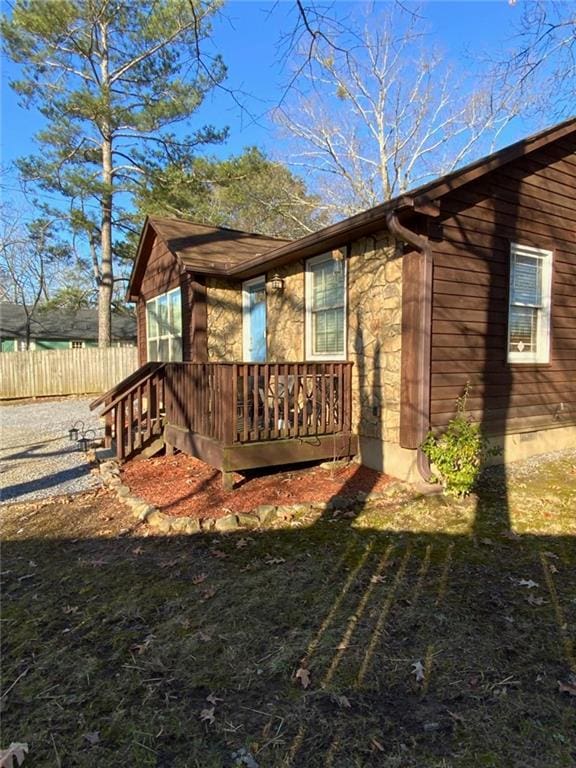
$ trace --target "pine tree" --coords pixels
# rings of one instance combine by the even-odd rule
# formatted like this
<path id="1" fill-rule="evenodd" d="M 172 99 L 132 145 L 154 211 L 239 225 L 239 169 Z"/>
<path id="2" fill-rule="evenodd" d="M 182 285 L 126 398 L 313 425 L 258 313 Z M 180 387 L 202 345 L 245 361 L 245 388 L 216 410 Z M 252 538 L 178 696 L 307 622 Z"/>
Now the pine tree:
<path id="1" fill-rule="evenodd" d="M 198 145 L 222 141 L 227 132 L 207 125 L 184 137 L 174 134 L 174 125 L 187 119 L 198 109 L 207 93 L 222 82 L 227 72 L 221 58 L 205 54 L 204 45 L 211 32 L 210 22 L 220 5 L 220 0 L 140 0 L 133 2 L 106 0 L 15 0 L 10 16 L 3 16 L 0 25 L 6 54 L 21 66 L 22 78 L 11 84 L 26 106 L 37 107 L 45 119 L 45 127 L 37 136 L 39 155 L 20 160 L 19 167 L 25 179 L 43 189 L 58 193 L 68 200 L 71 229 L 87 238 L 99 297 L 99 342 L 102 347 L 110 344 L 110 312 L 113 293 L 116 236 L 124 216 L 122 206 L 129 202 L 135 189 L 167 162 L 184 167 L 191 160 Z"/>

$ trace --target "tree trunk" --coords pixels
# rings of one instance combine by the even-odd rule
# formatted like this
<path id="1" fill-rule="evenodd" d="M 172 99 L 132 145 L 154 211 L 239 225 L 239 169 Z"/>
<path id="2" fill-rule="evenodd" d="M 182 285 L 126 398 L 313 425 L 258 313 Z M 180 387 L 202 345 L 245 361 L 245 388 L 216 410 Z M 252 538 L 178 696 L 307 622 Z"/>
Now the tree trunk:
<path id="1" fill-rule="evenodd" d="M 99 347 L 108 347 L 111 343 L 111 309 L 113 290 L 112 222 L 113 188 L 112 143 L 112 134 L 108 114 L 103 120 L 101 125 L 102 141 L 102 178 L 104 187 L 101 202 L 102 211 L 101 228 L 101 261 L 98 308 L 99 342 Z M 101 49 L 101 60 L 100 64 L 102 93 L 105 109 L 109 111 L 111 98 L 109 74 L 108 31 L 107 23 L 103 22 L 99 25 Z"/>
<path id="2" fill-rule="evenodd" d="M 103 156 L 103 180 L 105 185 L 109 190 L 104 193 L 102 199 L 101 251 L 101 277 L 99 287 L 98 318 L 99 332 L 99 347 L 108 347 L 111 343 L 111 309 L 113 290 L 112 234 L 112 148 L 110 139 L 105 139 L 102 144 Z"/>

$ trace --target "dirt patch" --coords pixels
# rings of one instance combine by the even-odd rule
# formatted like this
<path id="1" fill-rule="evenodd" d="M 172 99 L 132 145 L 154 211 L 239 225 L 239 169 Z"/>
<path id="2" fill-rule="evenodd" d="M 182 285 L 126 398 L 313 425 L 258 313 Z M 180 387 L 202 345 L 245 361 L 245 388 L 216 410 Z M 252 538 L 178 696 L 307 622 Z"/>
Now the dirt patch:
<path id="1" fill-rule="evenodd" d="M 232 513 L 249 512 L 262 503 L 280 506 L 302 503 L 326 502 L 336 495 L 351 496 L 361 492 L 382 491 L 390 481 L 389 477 L 359 465 L 351 463 L 336 469 L 324 469 L 319 466 L 300 468 L 287 471 L 269 471 L 236 476 L 236 488 L 232 491 L 225 491 L 222 487 L 220 472 L 201 461 L 181 453 L 171 457 L 164 457 L 130 462 L 123 468 L 123 479 L 133 493 L 158 507 L 162 511 L 174 516 L 207 517 L 217 518 Z"/>

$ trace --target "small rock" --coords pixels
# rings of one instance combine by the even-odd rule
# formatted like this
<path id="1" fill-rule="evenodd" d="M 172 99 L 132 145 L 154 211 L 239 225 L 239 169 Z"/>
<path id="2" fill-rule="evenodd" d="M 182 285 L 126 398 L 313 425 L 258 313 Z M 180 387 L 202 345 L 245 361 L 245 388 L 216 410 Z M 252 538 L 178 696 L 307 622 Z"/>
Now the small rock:
<path id="1" fill-rule="evenodd" d="M 303 515 L 308 514 L 311 510 L 311 505 L 306 503 L 296 503 L 291 506 L 292 511 L 297 515 Z"/>
<path id="2" fill-rule="evenodd" d="M 322 469 L 332 471 L 330 470 L 335 470 L 340 469 L 345 467 L 350 463 L 347 459 L 343 460 L 329 461 L 323 462 L 318 466 Z"/>
<path id="3" fill-rule="evenodd" d="M 192 522 L 190 517 L 182 516 L 184 517 L 171 517 L 171 531 L 178 533 L 186 533 L 188 524 Z"/>
<path id="4" fill-rule="evenodd" d="M 283 520 L 289 521 L 293 519 L 295 515 L 294 510 L 292 506 L 284 505 L 276 507 L 277 518 L 278 517 Z"/>
<path id="5" fill-rule="evenodd" d="M 255 513 L 257 517 L 261 524 L 262 524 L 274 521 L 278 516 L 276 507 L 272 505 L 261 505 L 256 508 Z"/>
<path id="6" fill-rule="evenodd" d="M 253 514 L 247 513 L 238 513 L 237 517 L 240 526 L 250 528 L 258 526 L 259 522 L 258 517 Z"/>
<path id="7" fill-rule="evenodd" d="M 130 495 L 131 496 L 124 497 L 124 501 L 133 511 L 137 511 L 139 509 L 143 506 L 149 503 L 138 497 Z"/>
<path id="8" fill-rule="evenodd" d="M 128 497 L 129 496 L 131 492 L 129 487 L 128 486 L 123 484 L 119 484 L 116 488 L 116 493 L 119 497 L 124 498 Z"/>
<path id="9" fill-rule="evenodd" d="M 191 534 L 200 533 L 202 529 L 199 520 L 194 518 L 189 518 L 185 529 L 185 533 L 189 535 Z"/>
<path id="10" fill-rule="evenodd" d="M 166 515 L 157 510 L 156 510 L 147 516 L 146 521 L 150 526 L 159 530 L 162 532 L 166 532 L 170 531 L 171 527 L 171 522 L 170 518 Z"/>
<path id="11" fill-rule="evenodd" d="M 215 520 L 215 529 L 218 531 L 223 532 L 235 530 L 239 527 L 238 524 L 238 519 L 236 515 L 229 515 Z"/>
<path id="12" fill-rule="evenodd" d="M 110 487 L 117 487 L 123 484 L 122 483 L 120 476 L 113 475 L 108 477 L 108 479 L 103 478 L 103 482 Z"/>
<path id="13" fill-rule="evenodd" d="M 155 506 L 146 504 L 143 508 L 134 512 L 134 516 L 141 522 L 146 522 L 150 514 L 154 512 L 158 511 Z"/>
<path id="14" fill-rule="evenodd" d="M 429 723 L 424 723 L 423 727 L 424 731 L 428 732 L 432 732 L 440 730 L 440 723 L 436 722 L 427 722 Z"/>

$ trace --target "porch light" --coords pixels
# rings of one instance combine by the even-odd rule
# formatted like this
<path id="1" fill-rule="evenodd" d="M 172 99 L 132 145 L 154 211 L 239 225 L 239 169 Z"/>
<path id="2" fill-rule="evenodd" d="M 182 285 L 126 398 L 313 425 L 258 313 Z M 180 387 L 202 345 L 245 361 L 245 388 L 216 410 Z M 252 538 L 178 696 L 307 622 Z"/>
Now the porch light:
<path id="1" fill-rule="evenodd" d="M 69 430 L 69 439 L 73 442 L 78 440 L 80 431 L 84 432 L 84 424 L 82 421 L 78 421 L 73 423 Z"/>
<path id="2" fill-rule="evenodd" d="M 341 274 L 343 265 L 344 257 L 344 253 L 342 249 L 334 249 L 331 254 L 334 265 L 334 270 L 336 274 Z"/>
<path id="3" fill-rule="evenodd" d="M 269 281 L 268 285 L 270 292 L 275 293 L 282 293 L 284 289 L 284 281 L 282 277 L 280 277 L 278 273 L 275 273 L 271 280 Z"/>

